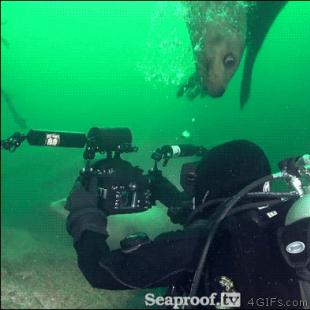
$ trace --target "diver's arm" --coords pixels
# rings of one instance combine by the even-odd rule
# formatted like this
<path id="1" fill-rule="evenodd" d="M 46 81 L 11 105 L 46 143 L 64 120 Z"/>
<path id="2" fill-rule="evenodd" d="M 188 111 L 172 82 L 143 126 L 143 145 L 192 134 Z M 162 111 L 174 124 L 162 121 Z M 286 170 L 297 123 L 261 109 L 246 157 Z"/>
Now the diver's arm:
<path id="1" fill-rule="evenodd" d="M 191 230 L 168 232 L 160 235 L 154 240 L 129 253 L 123 253 L 121 249 L 110 251 L 106 243 L 104 235 L 91 231 L 85 231 L 80 238 L 75 244 L 75 248 L 78 258 L 78 264 L 81 271 L 92 287 L 113 290 L 165 287 L 188 280 L 194 271 L 200 256 L 201 250 L 205 240 L 204 232 L 207 230 L 202 230 L 198 227 Z"/>
<path id="2" fill-rule="evenodd" d="M 157 170 L 159 171 L 152 171 L 150 175 L 151 179 L 150 188 L 154 202 L 157 200 L 161 202 L 161 203 L 169 208 L 178 204 L 181 199 L 182 201 L 182 192 L 178 190 L 176 186 L 173 184 L 166 178 L 162 175 L 161 171 Z"/>
<path id="3" fill-rule="evenodd" d="M 169 286 L 186 277 L 193 272 L 199 258 L 199 250 L 204 242 L 205 238 L 197 226 L 191 230 L 165 233 L 159 236 L 153 241 L 148 242 L 128 253 L 122 252 L 121 248 L 111 252 L 106 242 L 108 235 L 106 230 L 107 218 L 103 211 L 97 207 L 97 181 L 94 177 L 91 181 L 87 191 L 78 179 L 67 200 L 66 209 L 70 212 L 67 221 L 67 229 L 74 241 L 74 246 L 77 254 L 79 267 L 85 277 L 93 287 L 114 290 Z M 167 181 L 161 183 L 165 189 L 171 185 L 171 183 Z"/>
<path id="4" fill-rule="evenodd" d="M 185 192 L 179 191 L 175 185 L 171 183 L 168 179 L 163 176 L 160 171 L 156 171 L 158 172 L 152 174 L 151 181 L 151 189 L 153 200 L 157 200 L 164 204 L 168 209 L 167 213 L 173 223 L 183 225 L 191 212 L 192 212 L 192 200 L 190 196 Z"/>

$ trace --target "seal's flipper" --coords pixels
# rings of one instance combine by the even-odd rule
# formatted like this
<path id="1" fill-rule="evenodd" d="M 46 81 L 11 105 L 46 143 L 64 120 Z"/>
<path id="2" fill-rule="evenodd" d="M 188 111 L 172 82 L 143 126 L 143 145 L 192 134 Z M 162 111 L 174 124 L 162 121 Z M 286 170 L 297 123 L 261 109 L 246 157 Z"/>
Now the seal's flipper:
<path id="1" fill-rule="evenodd" d="M 16 110 L 14 105 L 9 95 L 2 89 L 1 90 L 1 100 L 3 97 L 3 99 L 7 104 L 10 111 L 11 112 L 14 119 L 15 123 L 21 127 L 21 128 L 26 129 L 27 127 L 26 121 L 20 116 Z M 1 43 L 3 43 L 5 47 L 10 48 L 9 43 L 5 38 L 1 36 Z M 0 23 L 3 24 L 5 23 Z"/>
<path id="2" fill-rule="evenodd" d="M 275 19 L 281 10 L 285 5 L 288 1 L 257 1 L 255 7 L 250 9 L 248 14 L 247 29 L 247 52 L 245 62 L 242 82 L 241 87 L 241 91 L 240 100 L 241 108 L 243 108 L 249 97 L 251 84 L 251 79 L 253 67 L 256 57 L 272 24 Z"/>
<path id="3" fill-rule="evenodd" d="M 9 49 L 10 48 L 8 40 L 1 36 L 1 43 L 3 43 L 5 47 Z"/>
<path id="4" fill-rule="evenodd" d="M 199 77 L 197 73 L 193 73 L 195 74 L 192 74 L 186 83 L 180 86 L 177 93 L 177 97 L 181 97 L 185 96 L 186 97 L 190 100 L 194 100 L 201 92 L 199 84 Z"/>
<path id="5" fill-rule="evenodd" d="M 7 104 L 10 111 L 16 124 L 22 128 L 25 129 L 29 128 L 28 127 L 26 123 L 25 119 L 22 118 L 16 110 L 14 104 L 11 99 L 9 95 L 2 89 L 1 90 L 1 96 Z"/>
<path id="6" fill-rule="evenodd" d="M 240 108 L 243 109 L 245 105 L 249 98 L 250 91 L 251 85 L 251 79 L 252 75 L 253 67 L 257 53 L 258 52 L 254 53 L 250 50 L 247 50 L 242 79 L 241 85 L 240 98 Z"/>

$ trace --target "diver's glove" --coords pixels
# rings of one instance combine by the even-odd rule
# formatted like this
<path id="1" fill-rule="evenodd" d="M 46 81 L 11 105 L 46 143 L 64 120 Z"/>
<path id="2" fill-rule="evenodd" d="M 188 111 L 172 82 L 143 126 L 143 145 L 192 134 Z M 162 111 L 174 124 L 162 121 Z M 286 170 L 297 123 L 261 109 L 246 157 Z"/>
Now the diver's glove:
<path id="1" fill-rule="evenodd" d="M 183 225 L 186 221 L 189 215 L 192 211 L 192 203 L 191 199 L 186 192 L 182 192 L 178 190 L 179 189 L 161 174 L 163 173 L 159 170 L 156 170 L 149 173 L 151 177 L 150 187 L 152 195 L 153 203 L 157 200 L 164 204 L 168 209 L 167 213 L 173 223 Z"/>
<path id="2" fill-rule="evenodd" d="M 161 171 L 159 170 L 153 170 L 149 172 L 150 178 L 150 188 L 152 195 L 152 199 L 154 203 L 157 200 L 169 208 L 176 205 L 180 198 L 181 193 L 175 185 L 171 183 L 168 179 L 163 176 Z"/>
<path id="3" fill-rule="evenodd" d="M 69 212 L 69 215 L 67 219 L 66 224 L 67 230 L 74 240 L 74 243 L 78 241 L 83 233 L 87 230 L 102 234 L 108 237 L 108 234 L 106 229 L 107 221 L 107 216 L 102 210 L 98 208 L 97 185 L 97 177 L 94 176 L 89 180 L 87 188 L 82 183 L 81 177 L 77 179 L 67 199 L 65 207 Z"/>
<path id="4" fill-rule="evenodd" d="M 171 222 L 175 224 L 180 224 L 184 226 L 187 222 L 187 220 L 192 212 L 193 211 L 192 207 L 193 205 L 192 200 L 179 200 L 177 204 L 168 208 L 167 214 L 170 218 Z M 186 195 L 184 192 L 182 194 Z"/>

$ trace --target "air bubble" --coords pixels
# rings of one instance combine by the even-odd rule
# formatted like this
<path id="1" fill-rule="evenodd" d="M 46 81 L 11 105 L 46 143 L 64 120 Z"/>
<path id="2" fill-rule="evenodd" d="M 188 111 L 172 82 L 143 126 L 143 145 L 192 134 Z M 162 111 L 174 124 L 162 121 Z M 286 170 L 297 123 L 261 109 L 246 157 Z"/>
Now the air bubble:
<path id="1" fill-rule="evenodd" d="M 181 135 L 182 137 L 186 139 L 190 138 L 191 135 L 189 131 L 188 130 L 184 130 Z"/>

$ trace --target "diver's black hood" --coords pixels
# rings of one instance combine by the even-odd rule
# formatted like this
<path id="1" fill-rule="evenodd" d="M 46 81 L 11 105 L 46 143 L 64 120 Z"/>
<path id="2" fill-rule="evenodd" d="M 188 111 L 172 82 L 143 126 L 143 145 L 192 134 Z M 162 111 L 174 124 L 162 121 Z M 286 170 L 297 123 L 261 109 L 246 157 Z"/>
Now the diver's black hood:
<path id="1" fill-rule="evenodd" d="M 269 162 L 263 150 L 258 145 L 246 140 L 235 140 L 215 147 L 209 151 L 205 157 L 200 162 L 197 167 L 196 174 L 197 176 L 195 184 L 195 195 L 196 205 L 201 203 L 207 191 L 209 191 L 207 198 L 208 200 L 218 198 L 228 197 L 234 195 L 244 187 L 255 180 L 270 174 L 271 170 Z"/>

